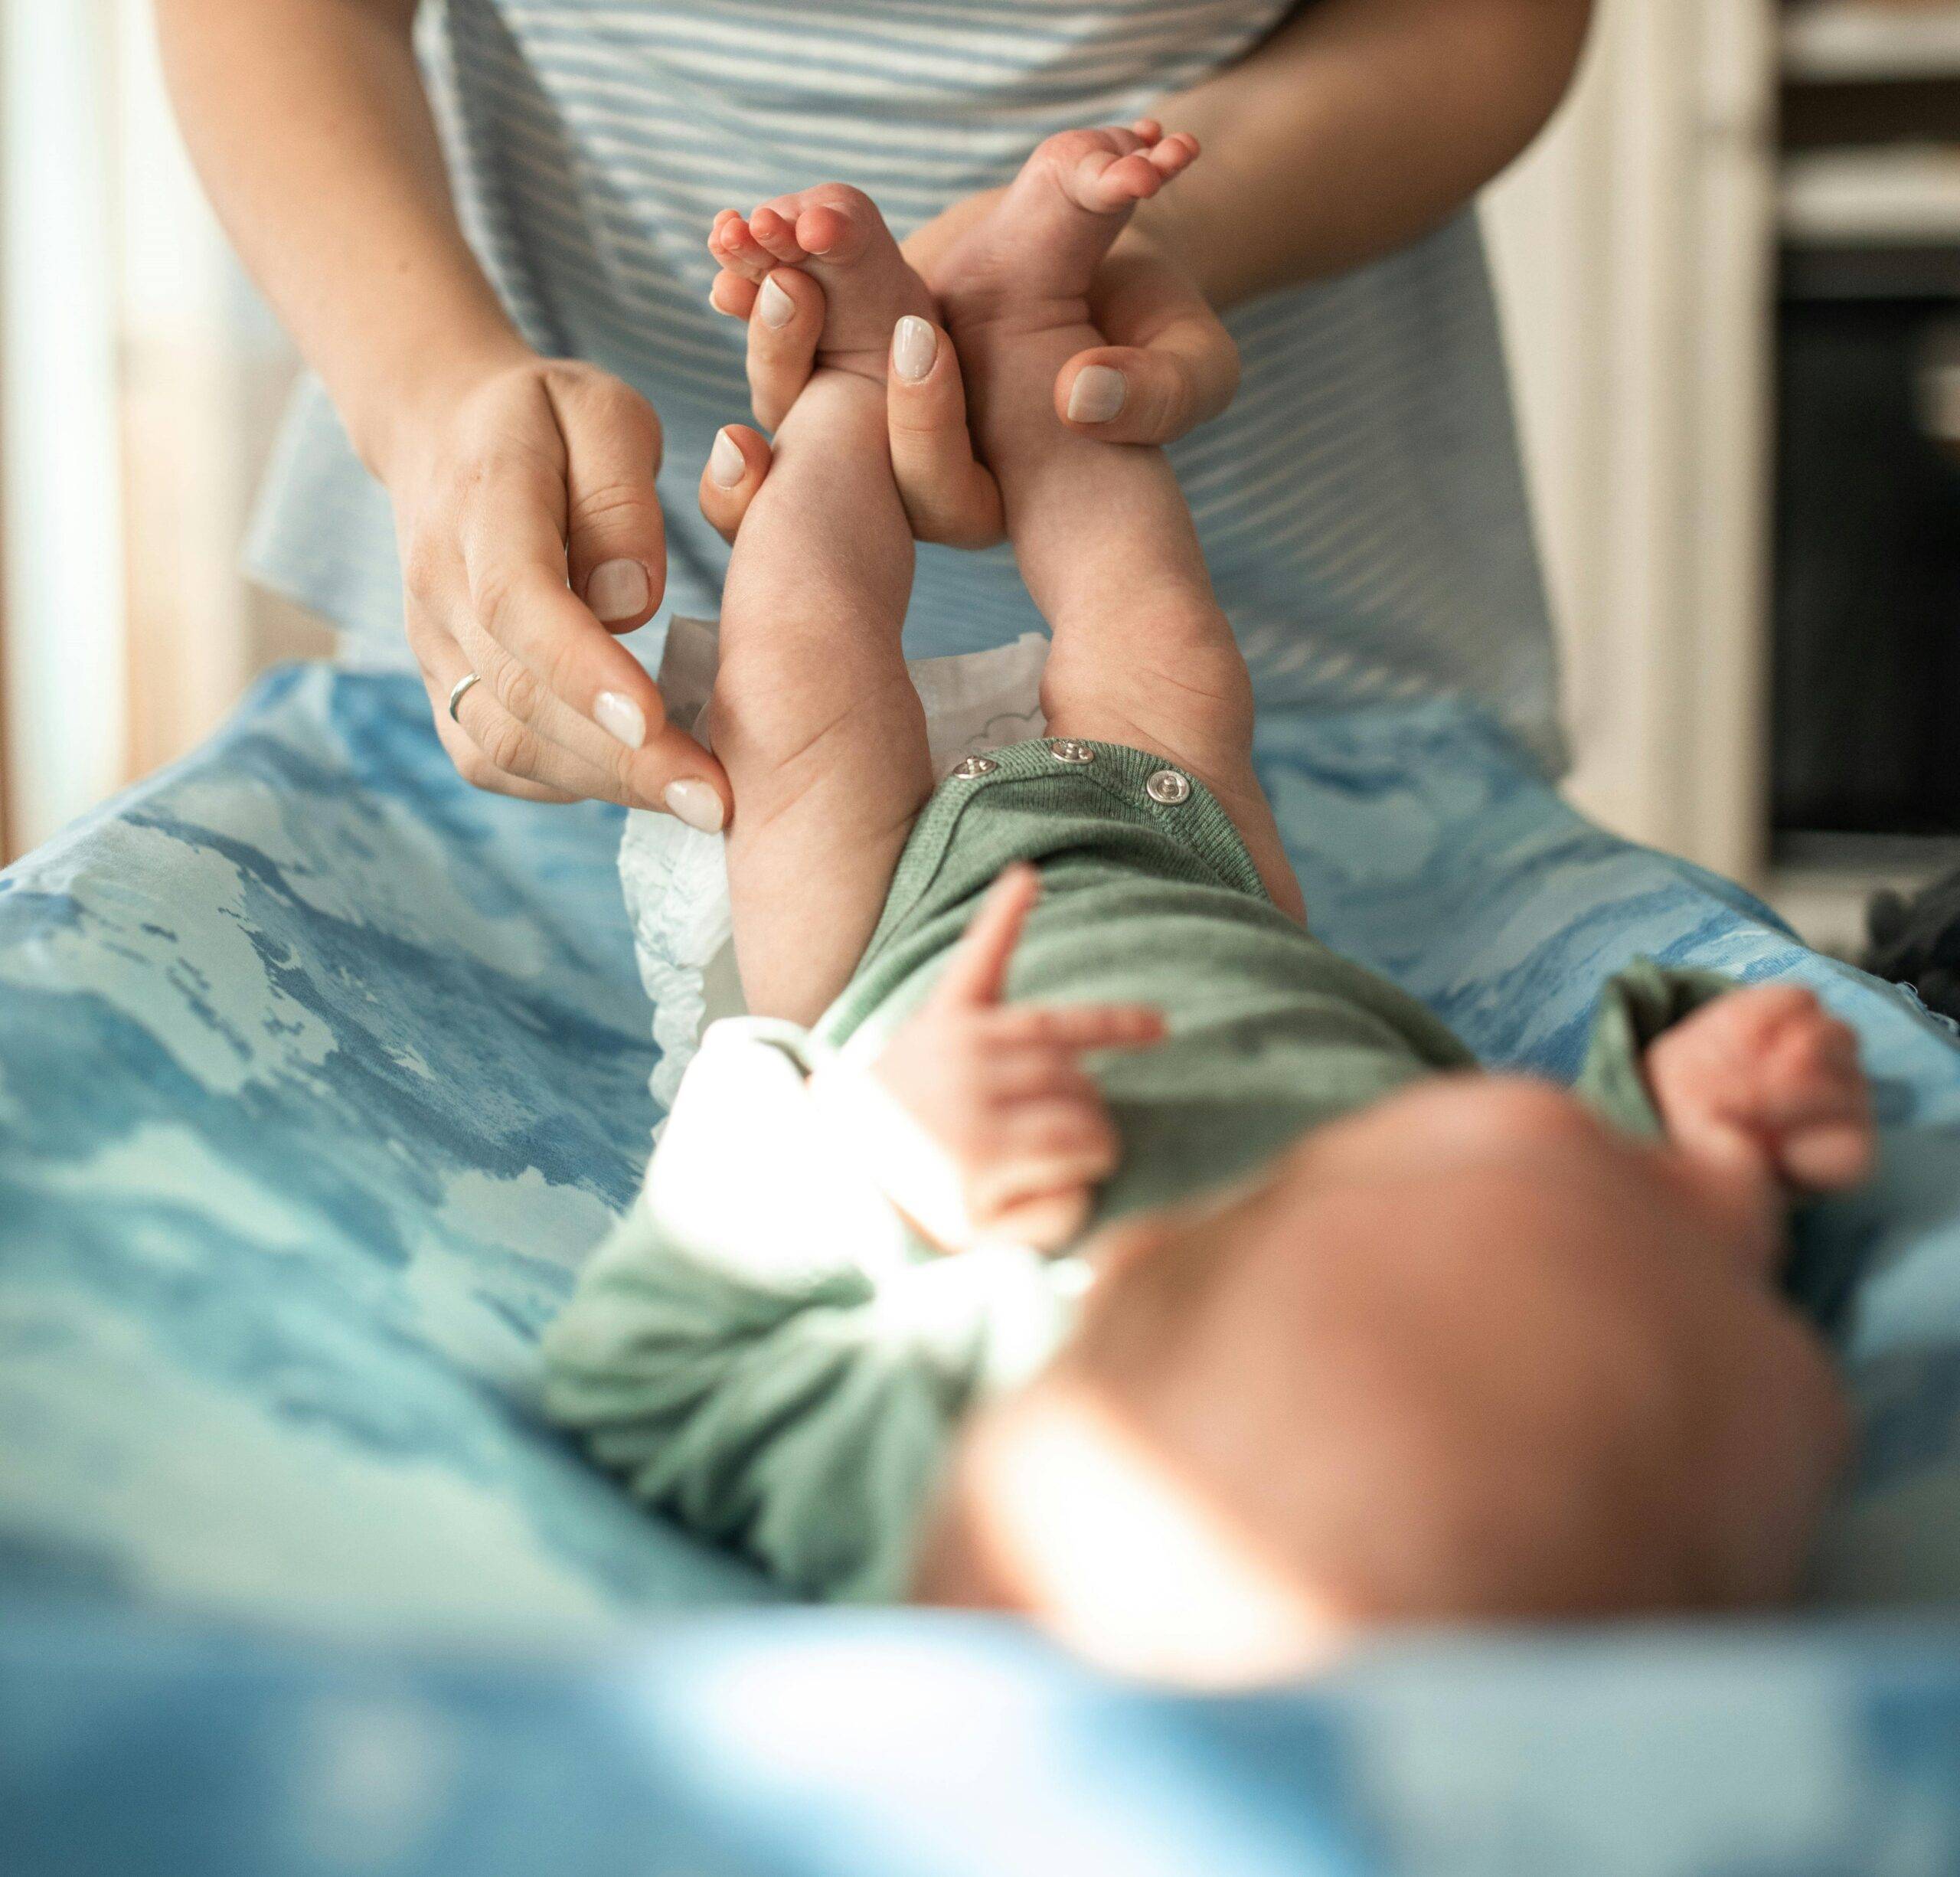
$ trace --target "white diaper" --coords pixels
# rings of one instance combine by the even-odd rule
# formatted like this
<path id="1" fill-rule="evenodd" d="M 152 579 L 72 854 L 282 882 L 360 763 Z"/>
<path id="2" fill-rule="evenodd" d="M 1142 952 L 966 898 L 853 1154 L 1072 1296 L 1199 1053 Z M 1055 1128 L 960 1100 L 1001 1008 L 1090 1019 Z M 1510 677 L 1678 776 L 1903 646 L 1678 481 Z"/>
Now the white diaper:
<path id="1" fill-rule="evenodd" d="M 668 815 L 637 809 L 627 814 L 619 857 L 622 883 L 642 983 L 654 1005 L 653 1038 L 661 1052 L 649 1087 L 664 1112 L 669 1107 L 709 1022 L 745 1012 L 734 962 L 724 837 L 700 833 Z M 966 757 L 1040 734 L 1044 727 L 1037 692 L 1049 641 L 1032 633 L 1011 644 L 979 652 L 916 661 L 909 668 L 924 707 L 933 772 L 941 777 Z M 701 723 L 719 659 L 715 626 L 678 616 L 672 620 L 658 679 L 671 720 L 706 737 Z"/>

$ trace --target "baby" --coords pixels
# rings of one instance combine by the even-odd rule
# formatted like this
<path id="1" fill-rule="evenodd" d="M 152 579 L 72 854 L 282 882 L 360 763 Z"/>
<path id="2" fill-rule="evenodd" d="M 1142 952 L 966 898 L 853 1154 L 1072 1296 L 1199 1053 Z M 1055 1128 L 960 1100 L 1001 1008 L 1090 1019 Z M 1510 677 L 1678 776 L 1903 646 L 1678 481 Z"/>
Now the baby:
<path id="1" fill-rule="evenodd" d="M 717 220 L 710 246 L 726 268 L 755 277 L 792 265 L 822 281 L 828 312 L 819 357 L 734 542 L 710 725 L 737 806 L 726 839 L 737 957 L 752 1018 L 711 1031 L 681 1091 L 640 1204 L 593 1260 L 547 1346 L 548 1408 L 648 1502 L 750 1553 L 802 1592 L 1012 1608 L 1117 1666 L 1207 1681 L 1288 1673 L 1370 1624 L 1750 1604 L 1788 1593 L 1843 1448 L 1842 1409 L 1821 1349 L 1773 1292 L 1786 1194 L 1860 1178 L 1872 1140 L 1854 1039 L 1805 992 L 1638 968 L 1606 991 L 1579 1093 L 1478 1074 L 1465 1047 L 1419 1005 L 1315 940 L 1251 760 L 1252 688 L 1165 457 L 1065 430 L 1050 404 L 1057 367 L 1097 339 L 1083 296 L 1125 214 L 1196 159 L 1195 144 L 1150 123 L 1050 138 L 948 259 L 938 308 L 864 196 L 830 185 Z M 884 384 L 894 323 L 944 312 L 1024 580 L 1054 632 L 1042 690 L 1048 735 L 964 762 L 936 786 L 900 643 L 913 548 L 888 458 Z"/>

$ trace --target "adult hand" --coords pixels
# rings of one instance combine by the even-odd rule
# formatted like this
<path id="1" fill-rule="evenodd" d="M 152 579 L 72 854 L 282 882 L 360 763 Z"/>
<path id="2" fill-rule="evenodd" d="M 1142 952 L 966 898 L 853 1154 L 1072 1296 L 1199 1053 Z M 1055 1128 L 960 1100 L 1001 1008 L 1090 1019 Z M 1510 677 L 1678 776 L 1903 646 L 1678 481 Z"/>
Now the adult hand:
<path id="1" fill-rule="evenodd" d="M 958 358 L 942 327 L 910 316 L 897 322 L 888 359 L 887 410 L 895 479 L 917 540 L 962 548 L 985 548 L 1004 537 L 1004 518 L 998 486 L 974 455 Z M 719 276 L 710 299 L 717 311 L 747 321 L 747 368 L 753 414 L 758 422 L 773 430 L 802 391 L 812 371 L 827 310 L 822 287 L 813 277 L 792 267 L 775 269 L 760 286 L 730 271 Z M 730 540 L 767 463 L 767 446 L 750 430 L 733 426 L 723 432 L 702 481 L 701 506 L 708 519 Z"/>
<path id="2" fill-rule="evenodd" d="M 593 798 L 669 810 L 697 828 L 720 828 L 729 813 L 729 784 L 720 764 L 693 738 L 669 724 L 652 679 L 614 636 L 643 625 L 658 606 L 666 577 L 664 526 L 654 487 L 662 441 L 653 409 L 626 384 L 587 365 L 518 356 L 401 423 L 384 470 L 394 505 L 404 574 L 407 639 L 421 669 L 439 737 L 461 774 L 475 786 L 525 799 L 560 803 Z M 476 679 L 450 708 L 455 686 L 472 673 Z"/>

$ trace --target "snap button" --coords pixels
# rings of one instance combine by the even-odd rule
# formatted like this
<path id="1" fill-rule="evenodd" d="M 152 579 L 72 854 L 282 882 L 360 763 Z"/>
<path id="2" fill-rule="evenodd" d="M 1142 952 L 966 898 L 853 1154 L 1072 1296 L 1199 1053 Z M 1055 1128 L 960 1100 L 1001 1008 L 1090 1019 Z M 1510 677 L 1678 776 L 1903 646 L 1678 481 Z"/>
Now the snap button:
<path id="1" fill-rule="evenodd" d="M 953 778 L 962 780 L 975 780 L 991 773 L 998 767 L 998 762 L 982 756 L 970 756 L 963 760 L 949 773 Z"/>
<path id="2" fill-rule="evenodd" d="M 1074 739 L 1060 739 L 1050 744 L 1050 754 L 1056 760 L 1070 764 L 1087 764 L 1095 761 L 1096 754 L 1089 744 Z"/>
<path id="3" fill-rule="evenodd" d="M 1192 792 L 1191 783 L 1185 776 L 1173 770 L 1165 769 L 1156 772 L 1149 777 L 1145 784 L 1146 793 L 1152 801 L 1164 806 L 1179 805 L 1187 800 Z"/>

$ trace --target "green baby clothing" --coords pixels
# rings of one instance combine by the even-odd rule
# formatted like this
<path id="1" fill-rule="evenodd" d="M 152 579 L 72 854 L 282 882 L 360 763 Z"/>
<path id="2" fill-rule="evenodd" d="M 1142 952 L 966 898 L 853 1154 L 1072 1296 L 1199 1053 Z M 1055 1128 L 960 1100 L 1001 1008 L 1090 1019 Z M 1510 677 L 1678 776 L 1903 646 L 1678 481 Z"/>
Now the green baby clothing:
<path id="1" fill-rule="evenodd" d="M 1123 1146 L 1090 1228 L 1132 1211 L 1178 1202 L 1248 1175 L 1305 1133 L 1428 1075 L 1475 1067 L 1465 1046 L 1419 1003 L 1325 947 L 1270 903 L 1241 839 L 1210 792 L 1175 766 L 1135 749 L 1062 739 L 1022 743 L 962 764 L 933 794 L 902 854 L 880 921 L 851 984 L 812 1030 L 743 1019 L 714 1026 L 684 1080 L 639 1204 L 594 1256 L 546 1343 L 546 1407 L 640 1497 L 706 1535 L 738 1545 L 804 1594 L 867 1600 L 902 1594 L 915 1530 L 959 1420 L 978 1398 L 1031 1377 L 1064 1336 L 1089 1274 L 1084 1261 L 998 1245 L 946 1257 L 918 1242 L 804 1091 L 807 1071 L 828 1059 L 868 1063 L 930 989 L 986 888 L 1013 862 L 1035 864 L 1044 886 L 1013 957 L 1007 992 L 1014 1000 L 1145 1002 L 1163 1010 L 1168 1034 L 1161 1047 L 1093 1064 Z M 1617 1125 L 1658 1132 L 1638 1064 L 1647 1042 L 1727 982 L 1640 965 L 1606 992 L 1579 1090 Z"/>

